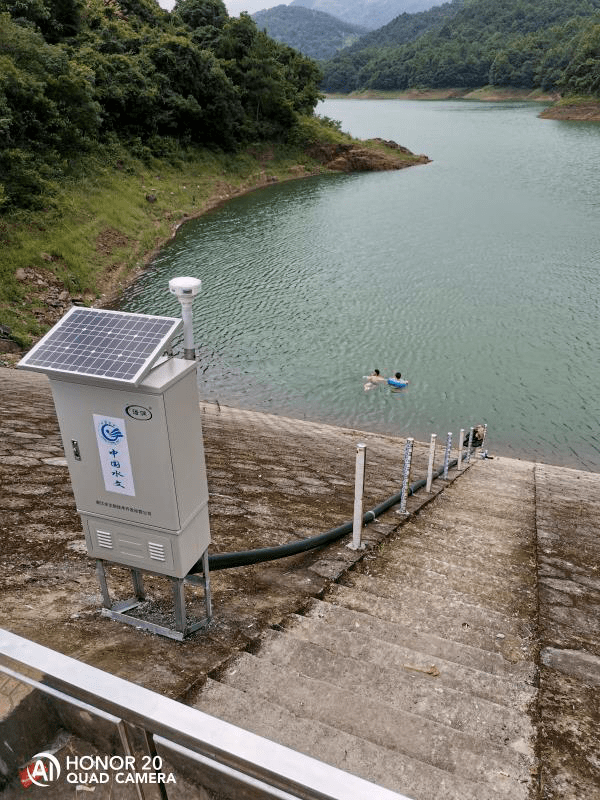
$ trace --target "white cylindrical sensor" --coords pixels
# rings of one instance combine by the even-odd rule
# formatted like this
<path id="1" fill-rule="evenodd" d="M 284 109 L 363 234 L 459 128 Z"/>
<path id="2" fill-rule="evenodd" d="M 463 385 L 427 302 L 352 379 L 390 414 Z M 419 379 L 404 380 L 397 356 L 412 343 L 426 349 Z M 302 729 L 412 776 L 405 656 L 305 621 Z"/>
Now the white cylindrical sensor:
<path id="1" fill-rule="evenodd" d="M 176 296 L 180 303 L 182 308 L 182 315 L 184 331 L 184 358 L 191 360 L 195 360 L 195 352 L 193 326 L 193 312 L 192 307 L 195 297 L 201 290 L 202 283 L 200 279 L 189 277 L 178 277 L 169 280 L 169 291 Z"/>

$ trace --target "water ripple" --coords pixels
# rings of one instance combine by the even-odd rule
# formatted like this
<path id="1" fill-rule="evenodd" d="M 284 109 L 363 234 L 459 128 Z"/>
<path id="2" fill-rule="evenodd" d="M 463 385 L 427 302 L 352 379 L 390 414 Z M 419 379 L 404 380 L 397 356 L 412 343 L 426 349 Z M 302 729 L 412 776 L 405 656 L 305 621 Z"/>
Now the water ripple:
<path id="1" fill-rule="evenodd" d="M 200 392 L 207 399 L 378 431 L 427 437 L 486 420 L 490 426 L 491 446 L 498 452 L 591 469 L 600 469 L 598 341 L 600 227 L 597 222 L 600 175 L 588 169 L 600 158 L 600 127 L 550 123 L 537 119 L 538 108 L 524 103 L 490 107 L 485 104 L 327 101 L 325 111 L 359 136 L 379 135 L 398 140 L 435 159 L 431 165 L 395 173 L 327 176 L 275 186 L 238 199 L 182 227 L 123 299 L 122 309 L 178 315 L 178 303 L 165 291 L 170 276 L 188 274 L 203 279 L 203 291 L 195 306 L 195 335 L 200 348 Z M 411 381 L 408 391 L 392 394 L 387 386 L 365 393 L 362 377 L 377 366 L 385 375 L 399 370 Z"/>

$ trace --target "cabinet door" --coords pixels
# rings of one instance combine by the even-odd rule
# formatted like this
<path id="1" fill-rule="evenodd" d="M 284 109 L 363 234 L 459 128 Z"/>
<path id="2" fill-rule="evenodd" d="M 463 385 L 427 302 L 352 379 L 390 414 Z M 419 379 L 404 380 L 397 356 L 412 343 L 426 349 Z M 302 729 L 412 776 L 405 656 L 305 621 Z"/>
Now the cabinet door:
<path id="1" fill-rule="evenodd" d="M 119 390 L 52 380 L 51 384 L 56 406 L 65 452 L 69 465 L 77 507 L 80 511 L 112 517 L 149 526 L 177 530 L 180 526 L 163 398 L 162 394 L 145 394 L 128 389 Z"/>

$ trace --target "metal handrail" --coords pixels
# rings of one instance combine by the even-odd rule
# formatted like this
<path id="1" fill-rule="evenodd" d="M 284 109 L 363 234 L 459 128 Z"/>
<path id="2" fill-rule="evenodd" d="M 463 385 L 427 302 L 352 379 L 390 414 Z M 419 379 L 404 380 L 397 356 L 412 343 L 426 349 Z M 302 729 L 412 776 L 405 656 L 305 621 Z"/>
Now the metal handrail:
<path id="1" fill-rule="evenodd" d="M 115 726 L 126 755 L 133 753 L 132 740 L 136 734 L 140 735 L 150 758 L 161 752 L 178 764 L 186 766 L 184 774 L 210 790 L 235 796 L 292 800 L 410 800 L 404 796 L 374 784 L 147 689 L 4 630 L 0 628 L 0 673 L 22 682 L 43 693 L 49 702 L 65 703 Z M 168 785 L 160 784 L 162 797 L 168 800 Z M 143 785 L 136 785 L 140 800 L 146 798 Z"/>

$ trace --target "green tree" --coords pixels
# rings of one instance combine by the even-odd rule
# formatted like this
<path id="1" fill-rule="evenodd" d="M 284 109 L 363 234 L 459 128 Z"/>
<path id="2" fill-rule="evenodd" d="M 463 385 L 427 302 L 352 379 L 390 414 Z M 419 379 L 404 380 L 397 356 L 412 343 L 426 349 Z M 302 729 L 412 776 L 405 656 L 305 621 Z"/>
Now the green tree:
<path id="1" fill-rule="evenodd" d="M 600 96 L 600 21 L 590 26 L 580 36 L 572 59 L 566 68 L 560 82 L 561 90 L 576 94 L 586 94 Z"/>

